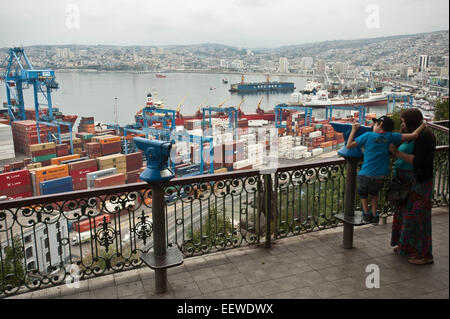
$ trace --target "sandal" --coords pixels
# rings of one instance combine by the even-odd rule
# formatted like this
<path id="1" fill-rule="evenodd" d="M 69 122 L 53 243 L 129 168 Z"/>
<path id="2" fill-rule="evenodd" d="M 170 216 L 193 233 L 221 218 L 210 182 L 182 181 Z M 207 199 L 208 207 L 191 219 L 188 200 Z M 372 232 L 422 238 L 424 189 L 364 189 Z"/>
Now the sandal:
<path id="1" fill-rule="evenodd" d="M 408 259 L 408 262 L 415 265 L 422 265 L 429 264 L 433 263 L 433 259 L 428 259 L 424 258 L 420 259 L 415 258 L 412 258 Z"/>
<path id="2" fill-rule="evenodd" d="M 393 248 L 393 252 L 397 254 L 399 253 L 399 248 L 400 247 L 396 246 Z"/>

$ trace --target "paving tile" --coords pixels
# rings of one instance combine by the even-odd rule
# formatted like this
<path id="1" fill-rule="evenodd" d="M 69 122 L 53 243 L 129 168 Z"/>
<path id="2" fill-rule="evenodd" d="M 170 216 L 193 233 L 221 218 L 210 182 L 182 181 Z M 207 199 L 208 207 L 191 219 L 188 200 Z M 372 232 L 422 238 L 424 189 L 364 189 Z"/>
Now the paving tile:
<path id="1" fill-rule="evenodd" d="M 61 297 L 61 299 L 90 299 L 90 293 L 89 291 L 85 291 L 85 292 L 78 293 L 64 296 Z"/>
<path id="2" fill-rule="evenodd" d="M 90 290 L 90 294 L 89 298 L 92 299 L 117 299 L 118 297 L 117 288 L 116 286 L 112 286 L 112 287 L 101 288 L 93 290 Z"/>
<path id="3" fill-rule="evenodd" d="M 334 281 L 333 282 L 340 291 L 344 294 L 348 294 L 366 289 L 365 282 L 365 280 L 361 280 L 364 278 L 352 278 L 348 277 L 348 278 L 339 279 Z"/>
<path id="4" fill-rule="evenodd" d="M 133 282 L 141 279 L 139 271 L 136 269 L 131 270 L 117 273 L 114 274 L 115 285 L 120 285 L 124 284 L 128 282 Z"/>
<path id="5" fill-rule="evenodd" d="M 301 288 L 298 288 L 284 293 L 288 299 L 320 299 L 320 296 L 315 293 L 310 287 L 305 287 Z"/>
<path id="6" fill-rule="evenodd" d="M 262 269 L 255 269 L 249 272 L 242 272 L 242 273 L 245 277 L 249 283 L 256 283 L 269 280 L 271 279 L 269 271 Z"/>
<path id="7" fill-rule="evenodd" d="M 77 283 L 73 283 L 70 287 L 66 285 L 61 285 L 61 295 L 62 297 L 75 294 L 79 294 L 84 292 L 89 291 L 89 284 L 88 280 L 82 280 Z"/>
<path id="8" fill-rule="evenodd" d="M 216 275 L 216 276 L 220 277 L 231 276 L 239 273 L 239 269 L 232 263 L 228 263 L 230 264 L 217 265 L 210 268 Z"/>
<path id="9" fill-rule="evenodd" d="M 200 290 L 202 294 L 207 294 L 216 291 L 222 290 L 226 288 L 223 283 L 221 279 L 217 278 L 213 278 L 209 279 L 197 281 L 196 282 L 196 283 Z"/>
<path id="10" fill-rule="evenodd" d="M 200 256 L 201 257 L 194 257 L 186 258 L 183 263 L 184 267 L 189 271 L 193 271 L 206 268 L 209 267 L 209 266 L 204 257 Z"/>
<path id="11" fill-rule="evenodd" d="M 205 255 L 204 257 L 209 266 L 213 266 L 227 264 L 231 263 L 231 261 L 224 252 L 218 252 L 210 255 Z"/>
<path id="12" fill-rule="evenodd" d="M 214 271 L 209 268 L 205 268 L 201 269 L 198 269 L 190 272 L 191 275 L 194 280 L 195 281 L 199 281 L 213 278 L 217 278 L 217 276 Z"/>
<path id="13" fill-rule="evenodd" d="M 195 281 L 190 283 L 176 283 L 171 284 L 173 293 L 173 296 L 178 299 L 188 298 L 188 297 L 201 295 L 202 293 Z"/>
<path id="14" fill-rule="evenodd" d="M 90 291 L 93 290 L 101 288 L 116 286 L 115 285 L 114 275 L 110 274 L 112 275 L 107 275 L 99 277 L 88 279 L 89 289 Z"/>
<path id="15" fill-rule="evenodd" d="M 137 281 L 120 285 L 117 286 L 117 291 L 119 299 L 120 298 L 127 297 L 127 296 L 140 295 L 144 293 L 144 288 L 142 283 L 139 279 L 139 281 Z"/>
<path id="16" fill-rule="evenodd" d="M 227 288 L 232 288 L 250 284 L 249 283 L 245 275 L 241 273 L 236 274 L 224 276 L 220 276 L 219 278 L 222 282 L 224 287 Z"/>
<path id="17" fill-rule="evenodd" d="M 324 298 L 328 298 L 342 294 L 342 291 L 332 282 L 326 282 L 319 284 L 310 286 L 311 288 L 319 297 Z"/>
<path id="18" fill-rule="evenodd" d="M 259 294 L 261 296 L 265 296 L 277 293 L 284 292 L 283 287 L 280 282 L 279 282 L 275 280 L 268 280 L 270 281 L 259 282 L 261 283 L 256 283 L 252 285 L 256 290 Z"/>
<path id="19" fill-rule="evenodd" d="M 330 267 L 322 269 L 316 270 L 328 281 L 333 281 L 349 277 L 348 271 L 345 267 L 345 265 L 341 265 L 341 266 Z"/>
<path id="20" fill-rule="evenodd" d="M 304 280 L 311 286 L 323 283 L 327 281 L 318 271 L 314 270 L 313 271 L 307 272 L 302 274 L 302 279 Z"/>
<path id="21" fill-rule="evenodd" d="M 444 290 L 439 290 L 432 293 L 416 296 L 412 297 L 414 298 L 421 299 L 449 299 L 449 290 L 447 289 L 442 289 Z"/>

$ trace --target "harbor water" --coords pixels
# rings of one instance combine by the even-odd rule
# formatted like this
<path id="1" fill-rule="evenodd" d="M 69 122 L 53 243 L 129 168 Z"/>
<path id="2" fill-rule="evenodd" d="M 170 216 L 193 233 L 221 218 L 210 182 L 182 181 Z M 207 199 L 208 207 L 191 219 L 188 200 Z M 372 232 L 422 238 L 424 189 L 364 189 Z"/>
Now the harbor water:
<path id="1" fill-rule="evenodd" d="M 284 93 L 260 93 L 243 95 L 229 92 L 230 84 L 241 82 L 241 74 L 170 73 L 166 73 L 166 78 L 156 78 L 155 73 L 109 72 L 70 72 L 56 71 L 56 80 L 59 84 L 59 89 L 52 93 L 53 107 L 59 107 L 64 114 L 72 114 L 80 116 L 94 116 L 96 121 L 108 123 L 114 123 L 114 109 L 117 100 L 118 120 L 120 125 L 132 123 L 136 112 L 145 106 L 147 93 L 152 93 L 154 101 L 163 100 L 166 107 L 174 110 L 182 102 L 181 113 L 185 115 L 193 114 L 200 105 L 215 107 L 225 100 L 224 107 L 237 106 L 242 100 L 241 109 L 245 112 L 255 112 L 257 104 L 262 97 L 261 108 L 265 110 L 272 110 L 277 104 L 288 103 L 292 92 Z M 308 78 L 297 76 L 280 76 L 272 75 L 270 81 L 278 81 L 295 82 L 296 92 L 304 88 Z M 33 89 L 24 90 L 24 95 L 26 108 L 34 108 Z M 266 82 L 266 75 L 245 75 L 245 82 Z M 386 114 L 386 106 L 370 107 L 366 112 L 375 113 L 379 116 Z M 316 118 L 321 119 L 325 118 L 325 108 L 314 108 L 313 114 Z M 333 116 L 342 117 L 351 114 L 351 111 L 341 110 L 334 110 Z M 0 91 L 0 102 L 6 101 L 6 91 L 3 87 Z M 222 79 L 228 79 L 228 84 L 223 83 Z M 44 99 L 41 94 L 40 103 L 47 103 L 41 99 Z"/>

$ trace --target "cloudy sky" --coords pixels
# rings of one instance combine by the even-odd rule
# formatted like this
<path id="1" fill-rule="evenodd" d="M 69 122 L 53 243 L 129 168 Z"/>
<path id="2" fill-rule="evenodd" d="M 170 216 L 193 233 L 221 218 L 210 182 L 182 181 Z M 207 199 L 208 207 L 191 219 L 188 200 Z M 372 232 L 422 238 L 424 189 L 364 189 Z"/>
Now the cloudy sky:
<path id="1" fill-rule="evenodd" d="M 0 12 L 0 47 L 7 47 L 19 45 L 52 44 L 94 44 L 149 45 L 192 44 L 209 42 L 252 48 L 263 47 L 272 48 L 281 46 L 329 40 L 366 38 L 391 35 L 410 34 L 449 29 L 449 5 L 448 0 L 273 0 L 15 0 L 2 2 Z"/>

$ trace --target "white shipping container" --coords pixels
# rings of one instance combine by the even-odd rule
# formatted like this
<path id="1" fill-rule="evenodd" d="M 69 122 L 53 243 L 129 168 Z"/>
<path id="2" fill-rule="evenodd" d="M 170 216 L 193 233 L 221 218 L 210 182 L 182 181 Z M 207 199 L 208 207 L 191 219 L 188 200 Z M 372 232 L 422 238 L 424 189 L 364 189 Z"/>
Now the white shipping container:
<path id="1" fill-rule="evenodd" d="M 316 156 L 321 154 L 323 153 L 323 149 L 321 148 L 315 148 L 317 149 L 312 149 L 312 156 Z"/>
<path id="2" fill-rule="evenodd" d="M 307 152 L 303 153 L 303 158 L 310 158 L 312 156 L 311 152 Z"/>
<path id="3" fill-rule="evenodd" d="M 313 137 L 318 137 L 322 136 L 322 132 L 320 131 L 316 131 L 309 133 L 309 137 L 315 138 Z"/>

